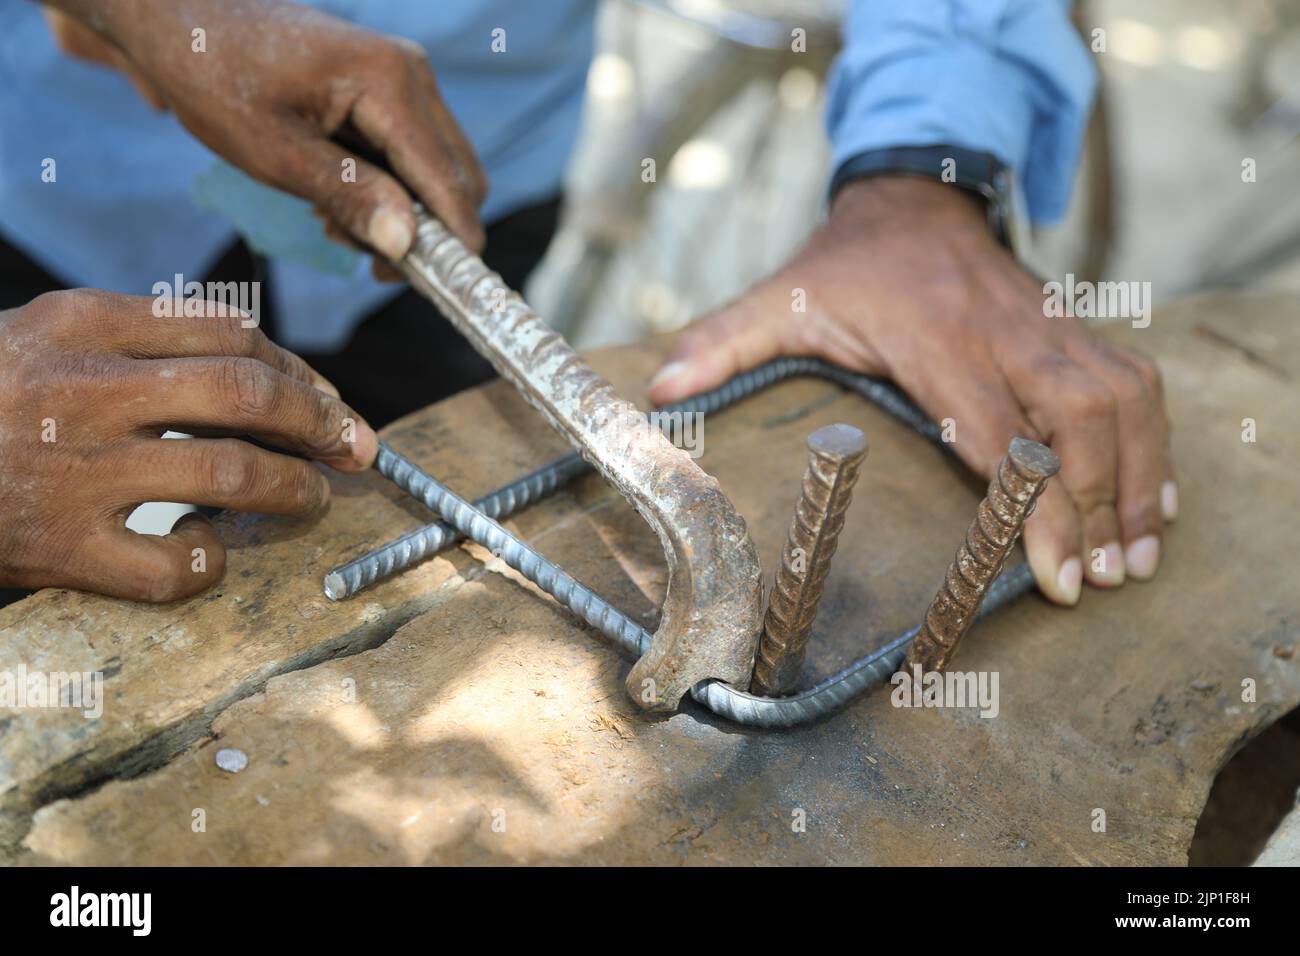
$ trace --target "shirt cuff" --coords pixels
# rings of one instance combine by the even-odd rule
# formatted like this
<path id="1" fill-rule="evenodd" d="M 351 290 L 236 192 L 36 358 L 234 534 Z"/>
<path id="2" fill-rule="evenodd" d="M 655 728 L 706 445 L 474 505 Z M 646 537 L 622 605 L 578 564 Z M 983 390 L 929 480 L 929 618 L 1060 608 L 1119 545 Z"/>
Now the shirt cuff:
<path id="1" fill-rule="evenodd" d="M 1064 0 L 908 0 L 904 3 L 854 0 L 845 21 L 845 47 L 833 66 L 829 80 L 827 118 L 835 168 L 864 151 L 902 145 L 952 145 L 993 154 L 1016 173 L 1031 219 L 1042 222 L 1058 220 L 1066 211 L 1096 81 L 1092 62 L 1069 21 Z"/>

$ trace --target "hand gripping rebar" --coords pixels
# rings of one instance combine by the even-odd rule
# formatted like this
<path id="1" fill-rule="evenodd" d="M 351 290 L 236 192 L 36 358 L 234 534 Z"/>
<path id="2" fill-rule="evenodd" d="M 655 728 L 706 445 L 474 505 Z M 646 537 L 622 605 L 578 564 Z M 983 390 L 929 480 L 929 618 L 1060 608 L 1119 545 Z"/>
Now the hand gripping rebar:
<path id="1" fill-rule="evenodd" d="M 417 207 L 417 237 L 400 266 L 414 287 L 433 301 L 473 346 L 629 501 L 658 534 L 666 556 L 669 578 L 660 627 L 627 678 L 627 691 L 641 707 L 658 710 L 673 709 L 692 686 L 709 677 L 746 687 L 750 677 L 762 615 L 760 563 L 746 526 L 716 482 L 661 434 L 634 405 L 616 397 L 610 384 L 598 374 L 507 285 L 435 219 Z"/>

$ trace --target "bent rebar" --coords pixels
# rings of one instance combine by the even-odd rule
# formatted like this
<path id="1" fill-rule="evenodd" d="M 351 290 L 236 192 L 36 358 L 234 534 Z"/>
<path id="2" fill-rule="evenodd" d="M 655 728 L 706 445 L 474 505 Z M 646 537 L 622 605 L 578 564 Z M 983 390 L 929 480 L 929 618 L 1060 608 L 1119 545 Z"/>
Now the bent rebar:
<path id="1" fill-rule="evenodd" d="M 797 377 L 817 377 L 857 393 L 944 450 L 950 447 L 940 439 L 941 431 L 905 394 L 883 380 L 849 371 L 820 359 L 784 356 L 737 375 L 719 387 L 657 410 L 663 413 L 713 414 L 785 380 Z M 329 571 L 324 581 L 325 594 L 332 600 L 341 600 L 449 546 L 461 537 L 444 521 L 435 521 Z M 592 470 L 579 453 L 573 451 L 475 500 L 473 505 L 493 519 L 505 518 L 553 493 L 573 479 Z"/>
<path id="2" fill-rule="evenodd" d="M 652 635 L 563 570 L 382 442 L 375 467 L 386 477 L 437 512 L 459 533 L 492 551 L 506 563 L 610 639 L 627 655 L 637 657 L 649 646 Z M 919 625 L 808 689 L 786 698 L 763 698 L 717 680 L 703 680 L 692 687 L 689 695 L 714 713 L 743 724 L 770 728 L 795 726 L 826 716 L 857 695 L 887 680 L 898 668 L 912 639 L 921 630 Z M 1024 562 L 1004 572 L 989 588 L 979 613 L 980 619 L 1034 587 L 1032 573 Z"/>
<path id="3" fill-rule="evenodd" d="M 649 647 L 650 633 L 493 521 L 540 499 L 589 469 L 576 452 L 565 456 L 477 500 L 475 508 L 382 442 L 376 468 L 386 477 L 444 517 L 329 572 L 324 583 L 327 596 L 337 601 L 465 536 L 486 547 L 632 656 L 639 656 Z M 690 696 L 712 712 L 742 724 L 769 728 L 794 726 L 824 717 L 856 696 L 884 682 L 898 669 L 920 624 L 810 688 L 787 697 L 765 698 L 716 680 L 704 680 L 691 687 Z M 715 389 L 661 410 L 712 413 L 781 381 L 795 376 L 814 376 L 829 380 L 861 395 L 945 450 L 938 427 L 907 397 L 888 383 L 811 358 L 781 358 L 739 375 Z M 983 618 L 1033 588 L 1031 569 L 1023 563 L 1007 570 L 989 586 L 977 618 Z"/>
<path id="4" fill-rule="evenodd" d="M 439 221 L 417 205 L 415 241 L 399 265 L 414 289 L 429 299 L 484 358 L 629 501 L 660 538 L 668 571 L 668 583 L 655 636 L 627 677 L 627 691 L 642 709 L 671 710 L 698 681 L 712 677 L 739 684 L 749 681 L 762 620 L 761 566 L 747 526 L 716 481 L 654 427 L 633 404 L 618 397 L 609 383 L 511 289 Z"/>

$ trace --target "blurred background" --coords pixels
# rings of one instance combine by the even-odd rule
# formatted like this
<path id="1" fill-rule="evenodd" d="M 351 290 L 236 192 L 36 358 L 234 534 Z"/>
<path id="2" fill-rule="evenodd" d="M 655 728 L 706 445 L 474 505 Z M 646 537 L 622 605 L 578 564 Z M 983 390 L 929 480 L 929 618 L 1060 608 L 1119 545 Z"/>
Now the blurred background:
<path id="1" fill-rule="evenodd" d="M 582 347 L 630 342 L 648 333 L 675 329 L 777 267 L 823 217 L 829 157 L 821 120 L 825 73 L 838 45 L 839 0 L 606 0 L 600 20 L 599 54 L 591 69 L 584 136 L 570 173 L 565 223 L 529 290 L 530 302 Z M 1017 229 L 1020 256 L 1044 276 L 1150 281 L 1157 305 L 1207 288 L 1231 286 L 1245 292 L 1300 292 L 1300 203 L 1291 201 L 1300 181 L 1300 0 L 1081 0 L 1075 20 L 1098 65 L 1102 86 L 1070 215 L 1051 230 Z M 644 157 L 658 157 L 657 184 L 648 187 L 635 175 Z M 807 30 L 807 53 L 791 53 L 791 29 Z M 1243 161 L 1254 160 L 1255 182 L 1242 182 Z"/>

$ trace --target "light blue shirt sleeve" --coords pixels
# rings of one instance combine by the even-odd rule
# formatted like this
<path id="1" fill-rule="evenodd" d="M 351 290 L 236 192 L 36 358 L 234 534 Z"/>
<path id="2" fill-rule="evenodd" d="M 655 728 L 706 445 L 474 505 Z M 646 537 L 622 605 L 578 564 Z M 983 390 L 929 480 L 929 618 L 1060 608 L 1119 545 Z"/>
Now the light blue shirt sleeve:
<path id="1" fill-rule="evenodd" d="M 1066 211 L 1096 82 L 1094 64 L 1069 19 L 1069 0 L 852 0 L 844 22 L 845 46 L 833 66 L 828 84 L 827 123 L 835 167 L 865 151 L 895 146 L 949 145 L 991 153 L 1015 172 L 1031 219 L 1044 223 L 1059 220 Z"/>
<path id="2" fill-rule="evenodd" d="M 269 286 L 279 313 L 281 341 L 292 349 L 329 351 L 343 345 L 362 316 L 400 293 L 400 287 L 374 282 L 363 258 L 327 241 L 305 202 L 262 185 L 220 161 L 183 129 L 174 116 L 151 110 L 121 73 L 69 57 L 56 48 L 39 3 L 5 3 L 0 45 L 0 235 L 66 283 L 147 296 L 157 281 L 200 279 L 239 233 L 271 259 Z M 579 131 L 587 71 L 594 44 L 595 0 L 435 0 L 300 0 L 372 30 L 412 38 L 427 50 L 443 96 L 487 170 L 491 188 L 480 214 L 487 223 L 560 193 L 566 165 Z M 506 50 L 493 49 L 496 29 L 505 30 Z M 55 176 L 42 176 L 51 163 Z"/>

